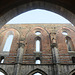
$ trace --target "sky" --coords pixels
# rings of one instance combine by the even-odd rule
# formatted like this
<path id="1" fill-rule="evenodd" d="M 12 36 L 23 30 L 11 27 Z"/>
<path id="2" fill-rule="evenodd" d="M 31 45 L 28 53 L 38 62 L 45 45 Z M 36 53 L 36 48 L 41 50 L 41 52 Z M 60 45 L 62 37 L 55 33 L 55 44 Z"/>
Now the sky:
<path id="1" fill-rule="evenodd" d="M 25 24 L 28 23 L 26 24 L 33 23 L 70 23 L 68 20 L 61 16 L 57 14 L 50 11 L 39 9 L 34 9 L 36 10 L 32 10 L 21 14 L 15 17 L 8 22 L 6 23 L 9 24 Z"/>

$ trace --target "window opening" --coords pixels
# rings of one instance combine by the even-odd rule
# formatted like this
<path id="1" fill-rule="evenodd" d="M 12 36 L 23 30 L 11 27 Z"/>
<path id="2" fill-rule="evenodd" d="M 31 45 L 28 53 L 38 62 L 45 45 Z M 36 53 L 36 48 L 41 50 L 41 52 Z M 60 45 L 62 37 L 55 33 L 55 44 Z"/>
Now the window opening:
<path id="1" fill-rule="evenodd" d="M 72 62 L 75 63 L 75 57 L 72 57 Z"/>
<path id="2" fill-rule="evenodd" d="M 36 52 L 40 52 L 40 40 L 36 40 Z"/>
<path id="3" fill-rule="evenodd" d="M 35 63 L 36 64 L 41 64 L 40 58 L 36 58 Z"/>
<path id="4" fill-rule="evenodd" d="M 6 40 L 3 50 L 4 51 L 5 51 L 9 52 L 11 47 L 12 41 L 14 36 L 13 35 L 9 35 Z"/>
<path id="5" fill-rule="evenodd" d="M 61 33 L 66 36 L 68 35 L 68 33 L 64 31 Z"/>
<path id="6" fill-rule="evenodd" d="M 4 73 L 0 72 L 0 75 L 6 75 Z"/>
<path id="7" fill-rule="evenodd" d="M 34 33 L 37 35 L 41 35 L 41 33 L 42 32 L 38 31 Z"/>
<path id="8" fill-rule="evenodd" d="M 68 50 L 71 51 L 73 50 L 73 44 L 71 38 L 67 36 L 65 41 L 67 45 Z"/>
<path id="9" fill-rule="evenodd" d="M 0 62 L 3 63 L 4 63 L 4 56 L 1 56 L 1 58 Z"/>
<path id="10" fill-rule="evenodd" d="M 41 75 L 43 74 L 37 73 L 33 74 L 36 75 Z"/>

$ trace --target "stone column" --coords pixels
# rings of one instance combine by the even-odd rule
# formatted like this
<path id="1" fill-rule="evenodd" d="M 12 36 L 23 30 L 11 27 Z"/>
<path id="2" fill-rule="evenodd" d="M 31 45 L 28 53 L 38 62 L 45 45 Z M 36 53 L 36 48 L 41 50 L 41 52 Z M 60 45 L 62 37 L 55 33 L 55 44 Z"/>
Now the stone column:
<path id="1" fill-rule="evenodd" d="M 19 46 L 17 56 L 17 60 L 16 58 L 17 65 L 15 67 L 15 75 L 22 75 L 20 73 L 21 65 L 23 57 L 24 46 L 26 46 L 22 43 L 19 43 Z"/>
<path id="2" fill-rule="evenodd" d="M 52 49 L 52 54 L 54 67 L 54 75 L 59 75 L 59 65 L 60 67 L 59 62 L 59 58 L 58 51 L 56 43 L 52 43 L 51 47 Z"/>
<path id="3" fill-rule="evenodd" d="M 19 45 L 17 56 L 16 62 L 18 63 L 22 63 L 23 53 L 24 49 L 24 45 L 25 44 L 21 43 Z"/>

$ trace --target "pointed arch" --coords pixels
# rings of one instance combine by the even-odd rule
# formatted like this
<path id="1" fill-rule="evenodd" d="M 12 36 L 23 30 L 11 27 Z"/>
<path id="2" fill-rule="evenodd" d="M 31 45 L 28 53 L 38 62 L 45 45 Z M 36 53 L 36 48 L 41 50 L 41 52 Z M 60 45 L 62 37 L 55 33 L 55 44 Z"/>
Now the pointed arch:
<path id="1" fill-rule="evenodd" d="M 68 74 L 71 75 L 75 75 L 75 69 L 74 69 Z"/>
<path id="2" fill-rule="evenodd" d="M 8 63 L 9 62 L 9 63 L 15 62 L 16 61 L 16 58 L 12 56 L 13 53 L 15 57 L 17 53 L 18 44 L 17 43 L 19 43 L 20 35 L 19 32 L 16 29 L 13 29 L 14 28 L 6 29 L 6 30 L 2 31 L 1 35 L 2 35 L 2 37 L 0 36 L 1 39 L 0 39 L 1 42 L 0 42 L 0 52 L 2 56 L 4 56 L 4 63 Z M 13 39 L 11 39 L 11 43 L 10 44 L 11 44 L 10 50 L 8 49 L 8 51 L 2 49 L 4 48 L 5 43 L 8 38 L 10 35 L 13 35 Z M 9 42 L 7 47 L 9 46 Z M 10 59 L 13 61 L 10 61 Z M 2 59 L 2 58 L 0 58 L 0 59 Z M 1 60 L 0 61 L 1 62 Z M 10 41 L 9 41 L 10 42 Z M 6 48 L 5 48 L 6 49 Z M 1 56 L 0 56 L 1 57 Z M 10 57 L 10 58 L 9 58 Z M 3 61 L 2 62 L 3 62 Z"/>
<path id="3" fill-rule="evenodd" d="M 35 73 L 39 73 L 43 75 L 47 75 L 45 72 L 40 69 L 36 68 L 38 69 L 35 69 L 28 74 L 29 75 L 34 75 Z"/>
<path id="4" fill-rule="evenodd" d="M 64 50 L 68 50 L 68 51 L 71 51 L 72 50 L 72 51 L 74 51 L 75 43 L 74 43 L 75 39 L 74 39 L 73 35 L 75 35 L 75 31 L 74 30 L 73 27 L 69 28 L 69 27 L 64 26 L 62 27 L 57 31 L 57 33 L 56 33 L 56 39 L 57 39 L 58 49 L 61 49 L 59 45 L 62 45 Z M 67 46 L 68 43 L 70 43 L 70 46 Z M 71 45 L 71 50 L 69 50 Z M 62 39 L 61 38 L 62 37 Z M 68 42 L 69 41 L 69 42 Z M 63 43 L 64 43 L 64 44 Z"/>
<path id="5" fill-rule="evenodd" d="M 0 72 L 4 75 L 8 75 L 5 70 L 4 71 L 1 67 L 0 70 Z"/>
<path id="6" fill-rule="evenodd" d="M 30 48 L 32 50 L 34 50 L 31 52 L 36 51 L 36 43 L 35 45 L 36 41 L 37 40 L 38 40 L 41 46 L 40 45 L 41 52 L 43 49 L 44 52 L 44 54 L 48 47 L 48 49 L 52 49 L 50 47 L 51 42 L 50 44 L 50 41 L 49 34 L 46 30 L 46 29 L 39 26 L 33 28 L 32 27 L 28 33 L 27 32 L 26 38 L 25 45 L 26 43 L 25 48 L 27 51 L 25 52 L 30 53 L 28 52 Z M 36 32 L 40 32 L 40 34 L 38 35 L 36 35 Z M 42 43 L 46 42 L 45 43 L 45 44 Z M 33 45 L 32 43 L 33 41 Z M 44 41 L 44 39 L 45 39 L 45 40 Z M 42 42 L 42 40 L 43 40 L 43 41 Z M 28 41 L 29 41 L 29 42 L 28 43 Z M 42 46 L 42 44 L 43 44 L 43 45 Z M 51 50 L 49 50 L 49 51 L 50 51 Z M 48 51 L 48 53 L 49 53 L 49 52 Z M 47 48 L 46 48 L 46 47 L 47 47 Z"/>
<path id="7" fill-rule="evenodd" d="M 41 56 L 42 57 L 42 54 L 51 54 L 51 47 L 50 47 L 51 42 L 50 42 L 49 34 L 48 31 L 46 31 L 46 28 L 44 28 L 41 26 L 41 23 L 39 27 L 39 24 L 36 24 L 37 26 L 36 27 L 33 27 L 34 26 L 30 27 L 30 28 L 28 32 L 26 32 L 27 34 L 25 38 L 26 41 L 25 41 L 25 52 L 24 53 L 26 55 L 26 54 L 32 54 L 31 59 L 34 60 L 34 61 L 31 61 L 31 63 L 35 63 L 35 59 L 37 59 L 35 57 L 37 57 L 37 54 L 40 54 L 38 55 L 39 58 Z M 30 57 L 26 58 L 26 59 L 23 59 L 24 62 L 29 63 L 29 61 L 27 61 L 27 60 L 29 60 Z M 39 47 L 38 52 L 36 52 L 37 50 L 36 50 L 36 44 L 39 43 L 38 46 Z M 40 58 L 41 62 L 43 61 L 44 63 L 46 63 L 45 60 L 41 60 L 41 58 Z M 37 35 L 36 32 L 39 32 L 39 34 Z M 47 63 L 51 63 L 47 61 Z M 47 60 L 50 60 L 50 59 L 47 59 Z M 33 24 L 31 24 L 32 26 Z M 38 42 L 36 42 L 37 40 Z M 44 42 L 45 44 L 43 44 Z M 47 57 L 49 57 L 48 55 Z M 35 24 L 34 25 L 35 25 Z M 35 56 L 34 56 L 35 55 Z M 25 56 L 24 56 L 25 57 Z M 46 59 L 46 58 L 45 58 Z M 25 60 L 26 60 L 26 61 Z M 27 61 L 27 62 L 26 61 Z"/>
<path id="8" fill-rule="evenodd" d="M 49 11 L 51 11 L 61 15 L 69 20 L 75 25 L 75 21 L 73 19 L 75 19 L 75 14 L 74 13 L 70 12 L 71 10 L 66 8 L 65 6 L 62 6 L 62 2 L 60 2 L 58 1 L 58 2 L 52 1 L 52 3 L 48 1 L 48 2 L 45 0 L 44 1 L 40 1 L 38 0 L 36 1 L 34 0 L 33 2 L 32 0 L 29 1 L 27 2 L 22 2 L 20 3 L 20 1 L 17 6 L 15 6 L 13 5 L 13 7 L 12 7 L 12 5 L 9 6 L 9 7 L 12 7 L 12 8 L 6 9 L 6 12 L 5 13 L 3 12 L 4 14 L 2 14 L 2 16 L 0 18 L 1 21 L 0 22 L 2 26 L 7 22 L 14 17 L 22 13 L 24 13 L 25 12 L 33 9 L 44 9 Z M 59 3 L 61 3 L 59 7 Z M 70 15 L 71 17 L 67 16 Z M 22 3 L 24 3 L 22 4 Z M 12 8 L 14 8 L 12 9 Z M 15 10 L 15 9 L 17 9 Z M 17 4 L 17 3 L 16 3 Z"/>
<path id="9" fill-rule="evenodd" d="M 19 40 L 20 36 L 19 32 L 16 30 L 12 28 L 11 29 L 8 29 L 4 31 L 1 33 L 2 37 L 0 37 L 1 39 L 0 40 L 1 41 L 0 44 L 1 46 L 0 46 L 0 52 L 7 52 L 7 53 L 10 52 L 11 49 L 12 49 L 12 46 L 15 46 L 15 47 L 13 47 L 15 49 L 15 47 L 18 48 L 16 47 L 17 45 L 15 46 L 15 44 L 17 44 Z M 14 45 L 12 45 L 13 43 Z M 8 42 L 10 42 L 8 43 Z M 7 44 L 7 45 L 6 45 Z"/>

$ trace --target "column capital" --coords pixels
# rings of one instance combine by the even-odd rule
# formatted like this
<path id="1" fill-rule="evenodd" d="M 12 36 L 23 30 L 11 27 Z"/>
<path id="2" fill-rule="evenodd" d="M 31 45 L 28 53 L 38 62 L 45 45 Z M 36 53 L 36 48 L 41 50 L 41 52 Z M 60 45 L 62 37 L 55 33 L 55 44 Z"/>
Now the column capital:
<path id="1" fill-rule="evenodd" d="M 25 45 L 24 43 L 18 43 L 19 48 L 22 47 L 26 46 Z"/>
<path id="2" fill-rule="evenodd" d="M 51 46 L 51 48 L 57 47 L 57 44 L 56 43 L 52 43 Z"/>

